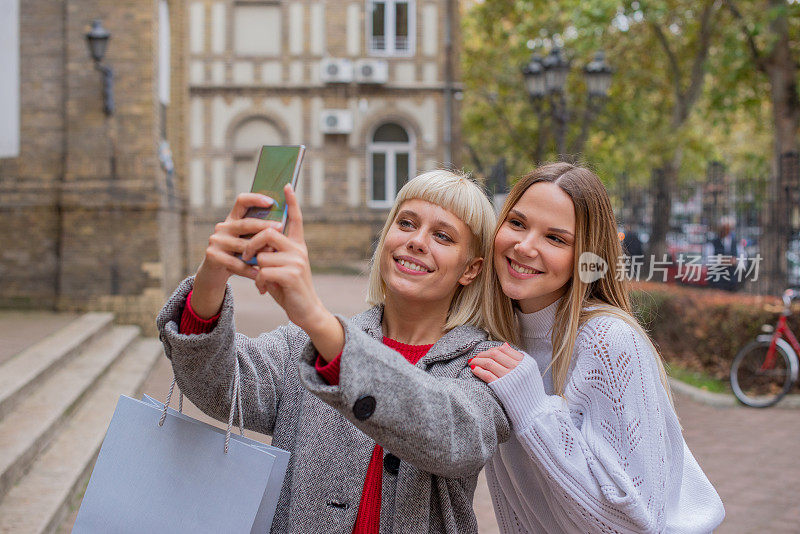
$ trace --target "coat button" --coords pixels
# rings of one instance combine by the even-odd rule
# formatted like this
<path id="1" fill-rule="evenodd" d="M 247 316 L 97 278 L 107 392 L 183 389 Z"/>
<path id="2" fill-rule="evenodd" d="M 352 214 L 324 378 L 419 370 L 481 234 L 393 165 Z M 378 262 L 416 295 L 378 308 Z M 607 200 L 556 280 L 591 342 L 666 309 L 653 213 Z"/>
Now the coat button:
<path id="1" fill-rule="evenodd" d="M 383 464 L 386 471 L 393 475 L 397 475 L 399 471 L 400 463 L 400 459 L 393 454 L 389 453 L 384 456 Z"/>
<path id="2" fill-rule="evenodd" d="M 369 395 L 364 395 L 357 399 L 353 406 L 353 413 L 357 420 L 364 420 L 370 417 L 374 412 L 376 405 L 376 401 L 374 397 Z"/>

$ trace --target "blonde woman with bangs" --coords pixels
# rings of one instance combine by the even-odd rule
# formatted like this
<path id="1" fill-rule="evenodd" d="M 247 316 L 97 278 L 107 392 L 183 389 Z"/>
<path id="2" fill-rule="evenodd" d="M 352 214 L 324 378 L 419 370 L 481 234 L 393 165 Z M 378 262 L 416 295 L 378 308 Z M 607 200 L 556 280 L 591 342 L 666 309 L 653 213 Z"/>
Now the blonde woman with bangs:
<path id="1" fill-rule="evenodd" d="M 250 206 L 270 207 L 272 199 L 254 194 L 241 194 L 225 222 L 218 224 L 197 274 L 181 283 L 156 321 L 168 356 L 183 393 L 209 415 L 224 420 L 229 412 L 230 394 L 237 375 L 241 378 L 245 427 L 272 435 L 272 444 L 292 452 L 271 532 L 355 534 L 399 532 L 427 534 L 432 532 L 475 533 L 478 525 L 471 505 L 479 471 L 511 432 L 504 411 L 488 386 L 473 376 L 465 363 L 472 356 L 500 343 L 488 342 L 479 308 L 486 271 L 482 266 L 490 250 L 495 214 L 483 191 L 471 179 L 445 171 L 433 171 L 411 180 L 402 188 L 384 226 L 372 260 L 367 311 L 350 318 L 332 315 L 321 302 L 314 291 L 299 206 L 290 186 L 285 189 L 290 223 L 286 236 L 275 223 L 242 217 Z M 252 339 L 234 332 L 232 292 L 226 281 L 233 273 L 250 278 L 285 310 L 291 323 Z M 258 267 L 247 266 L 245 260 L 256 256 Z"/>
<path id="2" fill-rule="evenodd" d="M 684 442 L 662 361 L 650 338 L 632 315 L 627 278 L 616 273 L 622 251 L 608 194 L 597 176 L 588 169 L 561 162 L 541 166 L 518 181 L 504 203 L 495 232 L 483 308 L 491 336 L 523 347 L 523 354 L 507 344 L 484 351 L 469 362 L 473 373 L 488 384 L 501 400 L 512 424 L 512 439 L 502 445 L 487 466 L 487 478 L 502 533 L 670 532 L 691 533 L 711 532 L 725 517 L 721 500 Z"/>

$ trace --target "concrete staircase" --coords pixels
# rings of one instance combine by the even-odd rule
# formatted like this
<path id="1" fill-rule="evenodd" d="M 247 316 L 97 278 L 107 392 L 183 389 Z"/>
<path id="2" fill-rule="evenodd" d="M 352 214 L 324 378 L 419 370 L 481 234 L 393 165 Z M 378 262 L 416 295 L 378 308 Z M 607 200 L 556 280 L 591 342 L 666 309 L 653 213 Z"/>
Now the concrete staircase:
<path id="1" fill-rule="evenodd" d="M 142 338 L 138 327 L 113 325 L 113 315 L 108 313 L 88 313 L 0 364 L 0 534 L 17 534 L 54 532 L 80 500 L 120 394 L 135 396 L 162 352 L 162 346 L 157 339 Z"/>

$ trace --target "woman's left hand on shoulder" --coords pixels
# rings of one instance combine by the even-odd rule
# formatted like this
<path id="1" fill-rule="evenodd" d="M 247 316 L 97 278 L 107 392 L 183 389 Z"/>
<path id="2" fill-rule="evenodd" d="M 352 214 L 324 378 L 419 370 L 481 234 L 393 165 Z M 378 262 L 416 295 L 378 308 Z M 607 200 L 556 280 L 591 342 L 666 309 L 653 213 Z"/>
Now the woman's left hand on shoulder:
<path id="1" fill-rule="evenodd" d="M 479 353 L 468 361 L 473 374 L 485 382 L 490 383 L 504 376 L 512 371 L 524 358 L 524 354 L 511 347 L 508 343 L 504 344 Z"/>
<path id="2" fill-rule="evenodd" d="M 261 294 L 268 292 L 285 311 L 289 319 L 302 328 L 316 316 L 322 306 L 313 286 L 307 248 L 304 238 L 302 215 L 296 196 L 291 186 L 287 185 L 284 190 L 288 212 L 287 222 L 288 230 L 285 236 L 279 229 L 268 228 L 258 233 L 251 238 L 243 254 L 245 260 L 256 255 L 258 266 L 258 273 L 254 279 L 256 286 Z"/>

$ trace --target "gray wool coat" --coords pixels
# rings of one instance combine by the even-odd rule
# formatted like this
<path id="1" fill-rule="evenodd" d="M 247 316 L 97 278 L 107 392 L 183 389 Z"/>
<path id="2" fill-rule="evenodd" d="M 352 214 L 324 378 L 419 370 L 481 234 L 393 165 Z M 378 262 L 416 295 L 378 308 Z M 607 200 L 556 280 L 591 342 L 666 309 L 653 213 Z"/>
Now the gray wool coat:
<path id="1" fill-rule="evenodd" d="M 376 442 L 400 460 L 398 469 L 383 469 L 380 533 L 476 533 L 477 523 L 471 506 L 479 472 L 498 446 L 509 438 L 509 423 L 501 405 L 488 386 L 473 376 L 466 361 L 478 352 L 498 343 L 487 342 L 484 331 L 470 326 L 458 327 L 445 334 L 415 366 L 382 342 L 382 307 L 375 307 L 350 319 L 339 317 L 345 329 L 345 347 L 341 355 L 340 384 L 332 387 L 315 371 L 316 352 L 307 335 L 293 323 L 251 339 L 234 331 L 232 289 L 227 289 L 219 321 L 211 333 L 185 336 L 177 331 L 193 278 L 184 280 L 158 315 L 157 324 L 167 357 L 171 359 L 178 385 L 187 397 L 208 415 L 227 422 L 237 357 L 240 366 L 245 428 L 272 435 L 272 445 L 291 451 L 291 458 L 279 501 L 271 533 L 315 533 L 352 534 L 367 468 Z"/>

